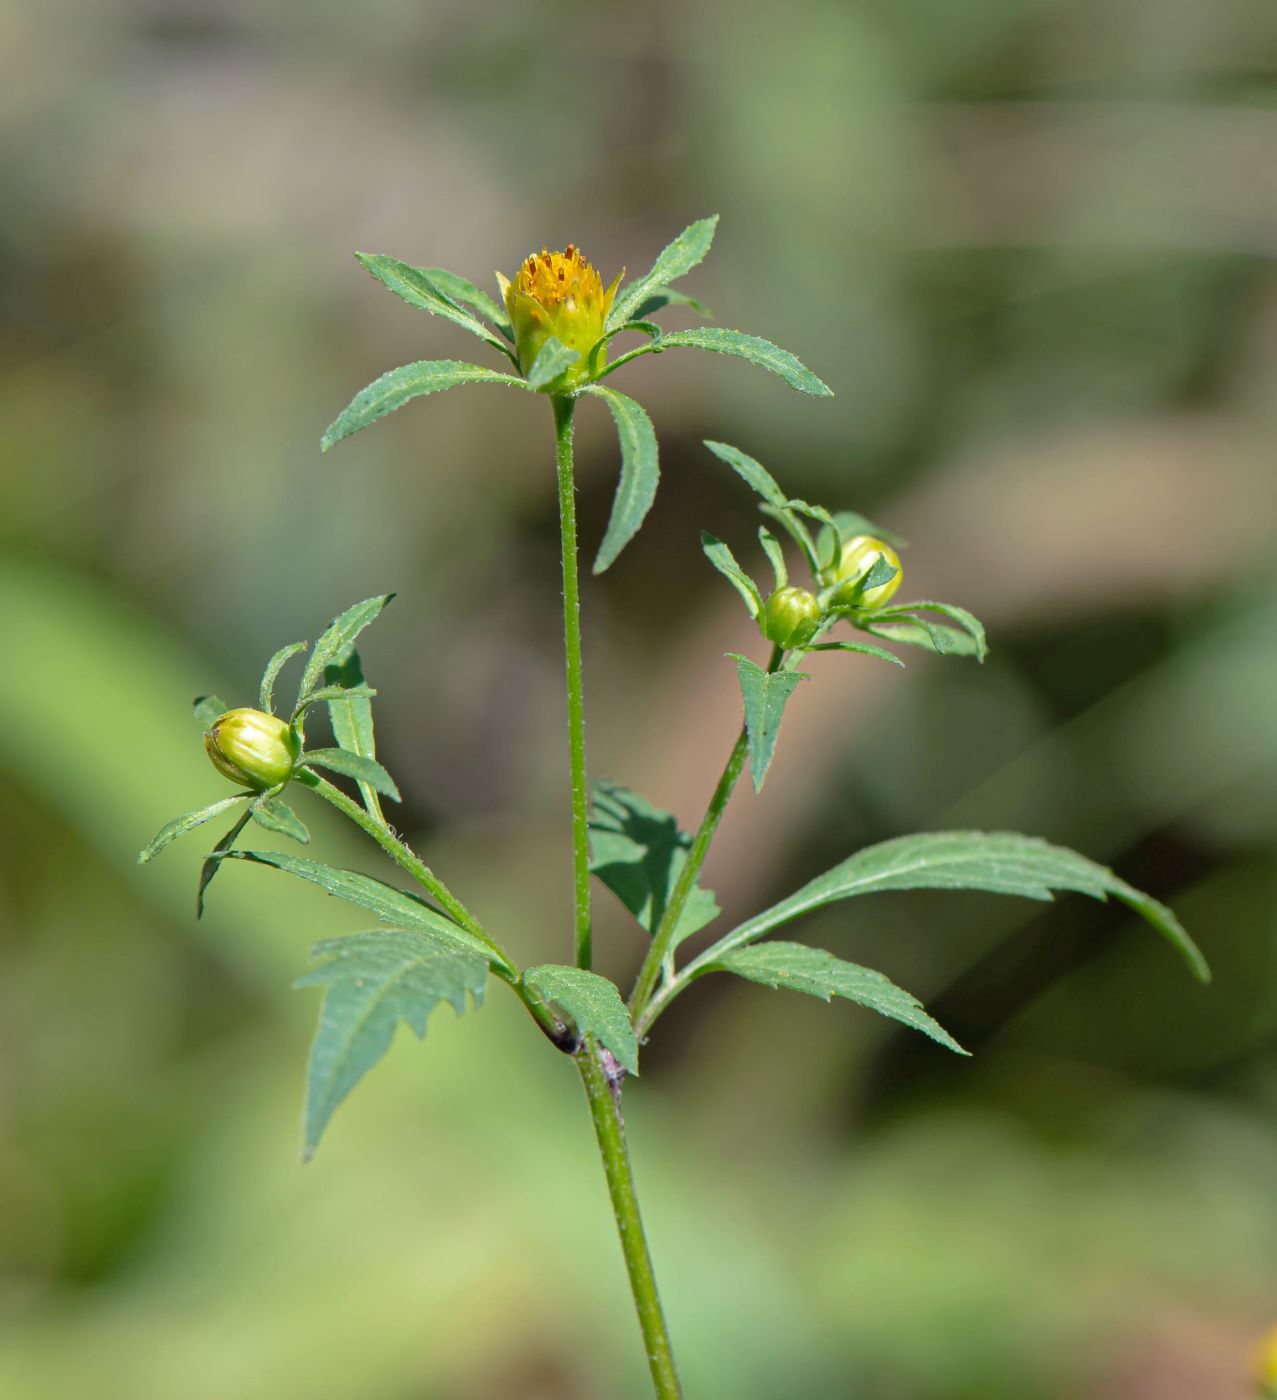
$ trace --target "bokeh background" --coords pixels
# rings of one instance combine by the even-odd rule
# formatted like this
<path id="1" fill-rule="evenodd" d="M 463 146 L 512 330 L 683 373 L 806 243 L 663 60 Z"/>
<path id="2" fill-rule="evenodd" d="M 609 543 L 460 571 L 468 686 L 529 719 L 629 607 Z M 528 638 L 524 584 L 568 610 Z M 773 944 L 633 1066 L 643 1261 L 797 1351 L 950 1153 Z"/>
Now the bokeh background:
<path id="1" fill-rule="evenodd" d="M 527 963 L 567 952 L 569 889 L 555 513 L 548 415 L 537 400 L 470 388 L 417 404 L 323 457 L 318 434 L 356 388 L 403 360 L 485 352 L 377 287 L 349 256 L 357 247 L 457 269 L 484 285 L 531 249 L 576 240 L 602 268 L 639 270 L 693 217 L 723 215 L 711 259 L 686 283 L 721 319 L 791 347 L 838 391 L 813 403 L 749 366 L 709 356 L 647 357 L 622 376 L 658 424 L 665 479 L 647 528 L 586 598 L 590 765 L 695 822 L 738 723 L 732 649 L 759 650 L 739 602 L 702 560 L 696 535 L 709 526 L 758 567 L 750 493 L 698 444 L 721 436 L 762 458 L 794 494 L 875 515 L 910 537 L 906 592 L 967 603 L 992 631 L 987 665 L 911 655 L 907 674 L 851 658 L 821 658 L 792 704 L 766 791 L 734 802 L 706 876 L 731 916 L 745 914 L 865 842 L 923 826 L 1017 827 L 1083 848 L 1177 907 L 1217 969 L 1209 992 L 1125 912 L 1074 898 L 1046 907 L 969 895 L 888 897 L 822 912 L 802 936 L 894 975 L 977 1053 L 963 1063 L 869 1014 L 710 978 L 667 1015 L 627 1098 L 632 1145 L 689 1395 L 743 1400 L 1243 1400 L 1259 1337 L 1277 1321 L 1277 477 L 1277 9 L 1267 0 L 880 0 L 614 5 L 299 0 L 7 0 L 0 25 L 0 1389 L 18 1400 L 319 1396 L 345 1400 L 629 1400 L 646 1376 L 578 1080 L 499 987 L 479 1015 L 437 1014 L 424 1046 L 407 1036 L 338 1114 L 313 1165 L 298 1165 L 302 1077 L 316 994 L 289 991 L 313 939 L 359 928 L 359 913 L 263 870 L 230 869 L 195 923 L 196 838 L 140 871 L 133 855 L 164 819 L 221 794 L 188 713 L 197 691 L 248 700 L 265 656 L 363 595 L 400 594 L 365 642 L 384 757 L 408 793 L 401 826 Z M 581 519 L 587 552 L 602 534 L 618 464 L 610 420 L 599 404 L 581 412 Z M 605 891 L 598 898 L 603 967 L 628 977 L 643 946 Z M 319 855 L 375 869 L 353 836 L 308 808 Z"/>

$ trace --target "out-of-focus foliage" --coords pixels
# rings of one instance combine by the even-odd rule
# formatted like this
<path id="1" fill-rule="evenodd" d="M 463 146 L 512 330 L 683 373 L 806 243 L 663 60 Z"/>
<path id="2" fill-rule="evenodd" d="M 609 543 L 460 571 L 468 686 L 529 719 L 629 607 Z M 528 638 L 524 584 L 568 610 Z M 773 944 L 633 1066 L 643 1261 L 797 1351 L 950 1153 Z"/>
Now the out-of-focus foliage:
<path id="1" fill-rule="evenodd" d="M 1277 1311 L 1277 690 L 1273 377 L 1277 374 L 1277 12 L 1260 0 L 997 0 L 658 6 L 233 3 L 15 0 L 0 20 L 0 638 L 0 1393 L 24 1396 L 631 1397 L 646 1385 L 581 1091 L 510 997 L 401 1042 L 328 1128 L 324 1156 L 302 1171 L 295 1152 L 312 998 L 288 991 L 314 941 L 357 931 L 354 910 L 243 862 L 227 866 L 195 922 L 196 836 L 139 873 L 134 853 L 168 816 L 224 796 L 188 718 L 193 694 L 253 697 L 262 656 L 356 597 L 398 590 L 363 659 L 378 688 L 378 754 L 409 798 L 395 822 L 529 964 L 565 957 L 570 927 L 553 463 L 543 405 L 528 395 L 447 394 L 321 456 L 320 431 L 381 367 L 455 353 L 453 329 L 377 292 L 350 250 L 478 272 L 572 240 L 633 271 L 704 209 L 723 216 L 695 290 L 719 315 L 793 349 L 838 395 L 819 404 L 714 356 L 640 359 L 624 373 L 660 434 L 663 484 L 644 531 L 585 597 L 591 766 L 693 826 L 737 727 L 740 699 L 727 650 L 765 659 L 754 626 L 704 565 L 698 535 L 752 539 L 754 500 L 699 444 L 726 438 L 767 463 L 797 496 L 862 511 L 905 535 L 910 591 L 970 604 L 993 642 L 981 669 L 912 653 L 907 673 L 852 656 L 807 658 L 765 792 L 737 795 L 705 878 L 736 921 L 863 845 L 917 828 L 1021 828 L 1085 851 L 1173 906 L 1210 956 L 1216 985 L 1201 990 L 1133 916 L 1077 898 L 1043 908 L 976 895 L 900 894 L 831 907 L 810 920 L 810 941 L 906 985 L 975 1057 L 962 1061 L 889 1022 L 710 977 L 664 1017 L 627 1106 L 656 1255 L 690 1395 L 892 1400 L 1233 1400 Z M 604 536 L 615 478 L 615 430 L 604 405 L 581 404 L 578 431 L 585 557 Z M 644 942 L 606 895 L 596 900 L 604 971 L 629 975 Z M 307 813 L 318 858 L 373 869 L 336 824 Z"/>

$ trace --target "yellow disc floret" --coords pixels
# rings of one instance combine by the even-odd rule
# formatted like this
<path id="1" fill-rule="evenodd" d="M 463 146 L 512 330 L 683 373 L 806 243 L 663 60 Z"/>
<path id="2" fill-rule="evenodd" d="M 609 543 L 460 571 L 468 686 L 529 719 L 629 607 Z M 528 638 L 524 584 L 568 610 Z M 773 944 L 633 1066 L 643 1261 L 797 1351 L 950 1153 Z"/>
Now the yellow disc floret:
<path id="1" fill-rule="evenodd" d="M 605 361 L 605 352 L 601 349 L 592 368 L 586 364 L 590 352 L 601 339 L 621 275 L 605 289 L 598 272 L 579 249 L 570 243 L 565 251 L 529 255 L 512 282 L 499 276 L 513 332 L 520 369 L 527 375 L 546 341 L 552 336 L 581 356 L 552 387 L 556 390 L 573 388 L 593 377 Z"/>

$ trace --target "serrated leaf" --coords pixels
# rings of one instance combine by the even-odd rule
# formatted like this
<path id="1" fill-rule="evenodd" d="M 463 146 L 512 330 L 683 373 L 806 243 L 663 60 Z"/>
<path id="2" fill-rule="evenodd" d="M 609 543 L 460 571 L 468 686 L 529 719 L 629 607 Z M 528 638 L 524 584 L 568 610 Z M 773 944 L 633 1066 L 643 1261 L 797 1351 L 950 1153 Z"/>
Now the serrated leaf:
<path id="1" fill-rule="evenodd" d="M 763 601 L 758 587 L 739 565 L 729 547 L 707 531 L 701 531 L 701 546 L 707 558 L 717 571 L 729 581 L 744 601 L 752 619 L 757 619 L 763 609 Z"/>
<path id="2" fill-rule="evenodd" d="M 580 352 L 566 346 L 555 337 L 551 335 L 543 344 L 528 372 L 526 381 L 529 388 L 540 391 L 545 389 L 557 380 L 580 359 Z"/>
<path id="3" fill-rule="evenodd" d="M 508 346 L 450 296 L 431 276 L 432 269 L 418 268 L 386 256 L 359 252 L 355 256 L 370 273 L 403 300 L 418 308 L 443 317 L 481 339 L 504 354 L 509 354 Z M 470 291 L 476 298 L 484 295 L 467 283 Z"/>
<path id="4" fill-rule="evenodd" d="M 237 821 L 233 827 L 222 837 L 202 864 L 197 887 L 196 918 L 201 919 L 204 911 L 206 891 L 220 869 L 223 859 L 229 852 L 254 813 L 251 805 Z"/>
<path id="5" fill-rule="evenodd" d="M 648 803 L 645 799 L 617 784 L 600 781 L 594 785 L 590 824 L 591 871 L 621 902 L 649 934 L 655 935 L 686 860 L 692 837 L 680 830 L 673 815 Z M 672 947 L 707 925 L 721 912 L 713 892 L 696 884 L 691 890 L 678 921 Z"/>
<path id="6" fill-rule="evenodd" d="M 419 1040 L 424 1038 L 429 1015 L 441 1001 L 450 1003 L 459 1016 L 465 1011 L 467 992 L 476 1009 L 482 1004 L 488 969 L 486 960 L 446 944 L 417 929 L 381 929 L 316 943 L 311 953 L 315 966 L 294 984 L 298 989 L 317 986 L 326 988 L 309 1063 L 305 1123 L 305 1152 L 311 1156 L 334 1111 L 363 1075 L 385 1055 L 401 1020 L 409 1026 Z"/>
<path id="7" fill-rule="evenodd" d="M 708 319 L 714 319 L 713 311 L 696 298 L 665 286 L 650 294 L 634 309 L 633 318 L 630 324 L 648 317 L 670 305 L 683 306 Z"/>
<path id="8" fill-rule="evenodd" d="M 1175 947 L 1199 981 L 1209 981 L 1209 969 L 1200 951 L 1169 908 L 1123 881 L 1112 871 L 1074 851 L 1020 834 L 958 831 L 923 833 L 897 838 L 864 849 L 728 934 L 719 945 L 723 952 L 753 941 L 770 930 L 805 913 L 843 899 L 873 892 L 924 889 L 973 890 L 1050 901 L 1054 891 L 1073 891 L 1102 901 L 1114 895 L 1146 920 Z"/>
<path id="9" fill-rule="evenodd" d="M 455 303 L 478 312 L 488 318 L 506 340 L 513 342 L 513 334 L 506 311 L 492 298 L 467 279 L 457 274 L 441 268 L 426 267 L 419 270 L 435 287 Z"/>
<path id="10" fill-rule="evenodd" d="M 844 641 L 820 643 L 803 649 L 809 651 L 842 651 L 867 655 L 889 662 L 903 668 L 906 664 L 892 653 L 869 644 Z"/>
<path id="11" fill-rule="evenodd" d="M 215 695 L 196 697 L 193 703 L 193 713 L 196 720 L 202 730 L 209 730 L 219 718 L 230 709 L 225 702 Z"/>
<path id="12" fill-rule="evenodd" d="M 594 574 L 600 574 L 610 566 L 639 529 L 655 498 L 659 480 L 659 459 L 656 435 L 650 419 L 645 411 L 636 401 L 605 386 L 593 385 L 582 391 L 605 401 L 610 411 L 617 430 L 621 453 L 621 473 L 606 532 L 593 565 Z"/>
<path id="13" fill-rule="evenodd" d="M 339 747 L 367 758 L 375 758 L 375 735 L 370 695 L 366 695 L 361 660 L 354 646 L 347 646 L 325 667 L 324 678 L 329 685 L 338 687 L 341 693 L 328 701 L 330 719 L 334 737 Z M 366 809 L 376 814 L 380 812 L 380 806 L 375 789 L 366 783 L 360 783 L 359 787 Z"/>
<path id="14" fill-rule="evenodd" d="M 324 677 L 326 668 L 352 644 L 366 627 L 376 619 L 395 595 L 374 595 L 353 605 L 332 621 L 319 638 L 306 664 L 299 687 L 297 702 L 299 706 L 306 700 Z"/>
<path id="15" fill-rule="evenodd" d="M 310 840 L 309 830 L 288 805 L 278 798 L 259 798 L 252 804 L 251 813 L 254 820 L 265 829 L 290 838 L 302 844 L 308 844 Z"/>
<path id="16" fill-rule="evenodd" d="M 221 800 L 203 808 L 186 813 L 168 822 L 138 855 L 138 864 L 146 864 L 176 839 L 197 828 L 238 803 L 247 800 L 252 794 L 244 792 Z"/>
<path id="17" fill-rule="evenodd" d="M 746 724 L 750 768 L 755 792 L 760 791 L 773 755 L 785 704 L 799 682 L 807 678 L 804 673 L 787 670 L 769 672 L 740 654 L 728 653 L 737 662 Z"/>
<path id="18" fill-rule="evenodd" d="M 625 1005 L 615 984 L 596 973 L 566 965 L 550 964 L 528 968 L 522 975 L 523 984 L 543 1000 L 562 1011 L 569 1019 L 580 1039 L 592 1034 L 630 1074 L 638 1074 L 638 1045 Z"/>
<path id="19" fill-rule="evenodd" d="M 338 748 L 326 748 L 317 750 L 307 750 L 302 757 L 302 764 L 307 767 L 322 767 L 365 784 L 396 801 L 401 801 L 399 789 L 385 768 L 376 760 Z"/>
<path id="20" fill-rule="evenodd" d="M 826 951 L 795 943 L 768 941 L 733 951 L 708 966 L 706 970 L 721 970 L 773 988 L 798 991 L 829 1002 L 833 996 L 844 998 L 915 1029 L 962 1056 L 969 1053 L 926 1013 L 920 1002 L 881 973 L 841 959 Z"/>
<path id="21" fill-rule="evenodd" d="M 760 526 L 758 533 L 760 543 L 771 564 L 777 588 L 784 588 L 788 583 L 788 572 L 782 549 L 776 536 L 764 526 Z"/>
<path id="22" fill-rule="evenodd" d="M 306 649 L 308 642 L 303 641 L 280 648 L 268 661 L 261 680 L 259 694 L 259 708 L 267 713 L 273 713 L 273 695 L 275 682 L 283 667 L 291 657 Z"/>
<path id="23" fill-rule="evenodd" d="M 714 215 L 690 225 L 661 251 L 649 272 L 628 284 L 617 296 L 607 321 L 607 329 L 622 325 L 635 317 L 648 299 L 696 267 L 710 250 L 719 216 Z"/>
<path id="24" fill-rule="evenodd" d="M 819 397 L 833 397 L 833 391 L 793 355 L 765 339 L 722 327 L 699 327 L 667 333 L 660 343 L 661 350 L 684 347 L 731 355 L 755 364 L 778 376 L 792 388 L 806 394 Z"/>
<path id="25" fill-rule="evenodd" d="M 467 363 L 448 360 L 425 360 L 401 366 L 384 374 L 360 391 L 327 429 L 321 440 L 321 450 L 325 451 L 413 399 L 469 383 L 491 383 L 528 389 L 523 378 Z"/>

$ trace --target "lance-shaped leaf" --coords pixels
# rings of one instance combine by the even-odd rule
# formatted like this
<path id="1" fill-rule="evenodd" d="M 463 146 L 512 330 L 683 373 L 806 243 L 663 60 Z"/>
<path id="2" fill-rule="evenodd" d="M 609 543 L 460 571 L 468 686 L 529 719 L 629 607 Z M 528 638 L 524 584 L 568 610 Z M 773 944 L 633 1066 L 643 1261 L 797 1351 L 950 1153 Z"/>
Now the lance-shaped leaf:
<path id="1" fill-rule="evenodd" d="M 510 355 L 509 347 L 448 294 L 430 274 L 434 270 L 415 267 L 384 255 L 356 253 L 356 257 L 369 272 L 402 299 L 415 307 L 443 317 L 481 339 L 505 355 Z M 472 297 L 482 297 L 477 289 L 466 283 Z M 455 283 L 465 279 L 454 279 L 448 276 Z"/>
<path id="2" fill-rule="evenodd" d="M 378 761 L 338 748 L 327 748 L 304 752 L 302 760 L 305 767 L 322 767 L 372 787 L 376 791 L 396 801 L 401 801 L 399 789 L 384 767 Z"/>
<path id="3" fill-rule="evenodd" d="M 330 719 L 334 737 L 340 748 L 369 759 L 375 758 L 375 738 L 372 708 L 358 652 L 353 646 L 347 646 L 325 667 L 324 678 L 327 683 L 325 689 L 336 686 L 340 693 L 328 700 Z M 360 782 L 359 788 L 366 809 L 376 814 L 380 814 L 380 803 L 375 789 L 368 784 Z"/>
<path id="4" fill-rule="evenodd" d="M 319 638 L 307 662 L 300 683 L 297 702 L 300 707 L 324 679 L 327 667 L 346 652 L 363 630 L 376 619 L 395 595 L 375 595 L 353 605 L 332 621 Z"/>
<path id="5" fill-rule="evenodd" d="M 428 281 L 454 303 L 478 312 L 487 318 L 507 340 L 513 342 L 513 334 L 506 311 L 489 295 L 467 279 L 457 274 L 441 268 L 428 267 L 419 269 Z"/>
<path id="6" fill-rule="evenodd" d="M 838 958 L 827 951 L 795 943 L 768 941 L 732 951 L 706 966 L 705 971 L 721 970 L 773 988 L 798 991 L 829 1002 L 833 996 L 844 998 L 915 1029 L 960 1055 L 969 1053 L 927 1014 L 919 1001 L 879 972 Z"/>
<path id="7" fill-rule="evenodd" d="M 762 509 L 778 521 L 799 546 L 814 572 L 820 568 L 816 546 L 805 523 L 791 507 L 790 500 L 766 468 L 754 458 L 731 445 L 706 439 L 704 445 L 716 456 L 732 468 L 762 499 Z"/>
<path id="8" fill-rule="evenodd" d="M 592 568 L 596 575 L 606 570 L 638 531 L 655 498 L 659 479 L 658 447 L 653 425 L 645 410 L 634 400 L 607 387 L 594 384 L 583 391 L 603 400 L 610 410 L 617 430 L 621 453 L 621 473 L 607 529 Z"/>
<path id="9" fill-rule="evenodd" d="M 268 661 L 261 680 L 259 692 L 259 708 L 267 713 L 273 713 L 273 697 L 275 683 L 283 667 L 291 657 L 306 649 L 308 642 L 302 641 L 279 649 Z"/>
<path id="10" fill-rule="evenodd" d="M 358 685 L 351 687 L 340 685 L 325 685 L 312 692 L 295 710 L 293 718 L 316 704 L 341 700 L 361 699 L 367 701 L 375 698 L 378 692 L 367 685 Z"/>
<path id="11" fill-rule="evenodd" d="M 244 811 L 235 824 L 218 842 L 202 864 L 197 887 L 196 918 L 201 920 L 205 907 L 205 898 L 208 887 L 219 872 L 224 858 L 231 850 L 235 842 L 253 814 L 251 805 Z"/>
<path id="12" fill-rule="evenodd" d="M 777 589 L 782 588 L 788 584 L 788 572 L 782 549 L 776 536 L 764 526 L 760 526 L 758 533 L 760 543 L 771 564 Z"/>
<path id="13" fill-rule="evenodd" d="M 978 656 L 977 644 L 968 633 L 922 618 L 912 621 L 880 621 L 871 615 L 857 625 L 870 634 L 896 643 L 919 646 L 942 655 Z"/>
<path id="14" fill-rule="evenodd" d="M 655 935 L 686 860 L 692 837 L 680 829 L 673 815 L 648 803 L 645 799 L 615 783 L 595 783 L 590 821 L 591 871 L 623 904 L 649 934 Z M 721 912 L 712 891 L 695 884 L 678 920 L 672 947 L 707 925 Z"/>
<path id="15" fill-rule="evenodd" d="M 684 347 L 731 355 L 746 360 L 778 376 L 794 390 L 817 397 L 832 397 L 833 391 L 791 353 L 760 337 L 721 327 L 699 327 L 667 333 L 659 343 L 659 350 Z"/>
<path id="16" fill-rule="evenodd" d="M 728 653 L 737 663 L 744 708 L 750 767 L 755 792 L 760 791 L 773 755 L 785 704 L 799 682 L 808 678 L 804 673 L 787 670 L 769 672 L 744 656 L 734 653 Z"/>
<path id="17" fill-rule="evenodd" d="M 146 864 L 176 839 L 200 826 L 239 803 L 248 799 L 252 794 L 244 792 L 221 800 L 203 808 L 189 812 L 172 820 L 165 825 L 138 855 L 138 864 Z"/>
<path id="18" fill-rule="evenodd" d="M 556 337 L 550 336 L 543 344 L 531 366 L 526 377 L 527 387 L 539 391 L 545 389 L 557 380 L 580 359 L 580 352 L 565 345 Z"/>
<path id="19" fill-rule="evenodd" d="M 223 714 L 227 713 L 230 707 L 219 697 L 214 695 L 196 697 L 193 703 L 193 712 L 195 720 L 202 730 L 208 730 Z"/>
<path id="20" fill-rule="evenodd" d="M 732 585 L 743 599 L 752 618 L 757 619 L 763 609 L 763 601 L 758 587 L 739 565 L 729 547 L 707 531 L 701 531 L 701 546 L 708 560 Z"/>
<path id="21" fill-rule="evenodd" d="M 635 318 L 649 299 L 698 265 L 710 250 L 719 216 L 715 215 L 692 223 L 661 251 L 649 272 L 631 282 L 618 294 L 608 318 L 607 328 L 611 329 Z"/>
<path id="22" fill-rule="evenodd" d="M 665 286 L 649 294 L 634 310 L 632 319 L 628 324 L 633 324 L 652 315 L 670 305 L 685 306 L 706 319 L 714 319 L 714 312 L 696 298 Z"/>
<path id="23" fill-rule="evenodd" d="M 982 662 L 987 655 L 987 642 L 984 627 L 969 611 L 954 605 L 930 600 L 921 600 L 893 606 L 871 615 L 866 621 L 876 629 L 885 623 L 904 621 L 913 623 L 930 633 L 931 627 L 930 620 L 921 615 L 927 612 L 934 612 L 956 623 L 970 639 L 975 655 Z M 950 629 L 940 629 L 941 635 L 928 637 L 936 651 L 945 651 L 945 635 Z"/>
<path id="24" fill-rule="evenodd" d="M 844 641 L 838 641 L 829 643 L 818 643 L 803 650 L 824 652 L 833 651 L 841 651 L 868 655 L 903 668 L 905 664 L 900 658 L 884 649 L 869 644 Z"/>
<path id="25" fill-rule="evenodd" d="M 527 968 L 522 977 L 523 984 L 542 1000 L 563 1013 L 575 1029 L 579 1039 L 592 1035 L 613 1054 L 619 1064 L 631 1074 L 638 1074 L 638 1045 L 628 1013 L 615 984 L 596 973 L 565 965 L 551 964 Z"/>
<path id="26" fill-rule="evenodd" d="M 265 829 L 285 836 L 302 844 L 308 844 L 310 839 L 309 831 L 291 808 L 279 798 L 263 798 L 254 801 L 251 810 L 252 818 Z"/>
<path id="27" fill-rule="evenodd" d="M 316 943 L 312 951 L 313 968 L 294 983 L 297 988 L 320 986 L 326 988 L 308 1070 L 305 1122 L 305 1157 L 310 1158 L 334 1111 L 362 1076 L 387 1052 L 400 1021 L 407 1023 L 419 1040 L 424 1038 L 429 1015 L 440 1002 L 447 1001 L 459 1015 L 465 1010 L 467 993 L 477 1009 L 482 1003 L 488 969 L 486 960 L 448 945 L 418 929 L 381 929 Z"/>
<path id="28" fill-rule="evenodd" d="M 1202 954 L 1170 909 L 1122 880 L 1113 871 L 1073 851 L 1022 834 L 960 831 L 923 833 L 897 838 L 866 848 L 727 934 L 714 949 L 715 957 L 756 940 L 770 930 L 805 913 L 843 899 L 874 892 L 922 889 L 974 890 L 1050 901 L 1056 891 L 1073 891 L 1104 901 L 1111 895 L 1126 904 L 1162 934 L 1175 947 L 1199 981 L 1209 981 L 1209 970 Z"/>
<path id="29" fill-rule="evenodd" d="M 321 450 L 326 451 L 340 441 L 361 430 L 414 398 L 471 383 L 489 383 L 528 389 L 523 377 L 493 371 L 470 363 L 447 360 L 425 360 L 402 366 L 386 373 L 360 391 L 328 428 L 321 439 Z"/>

